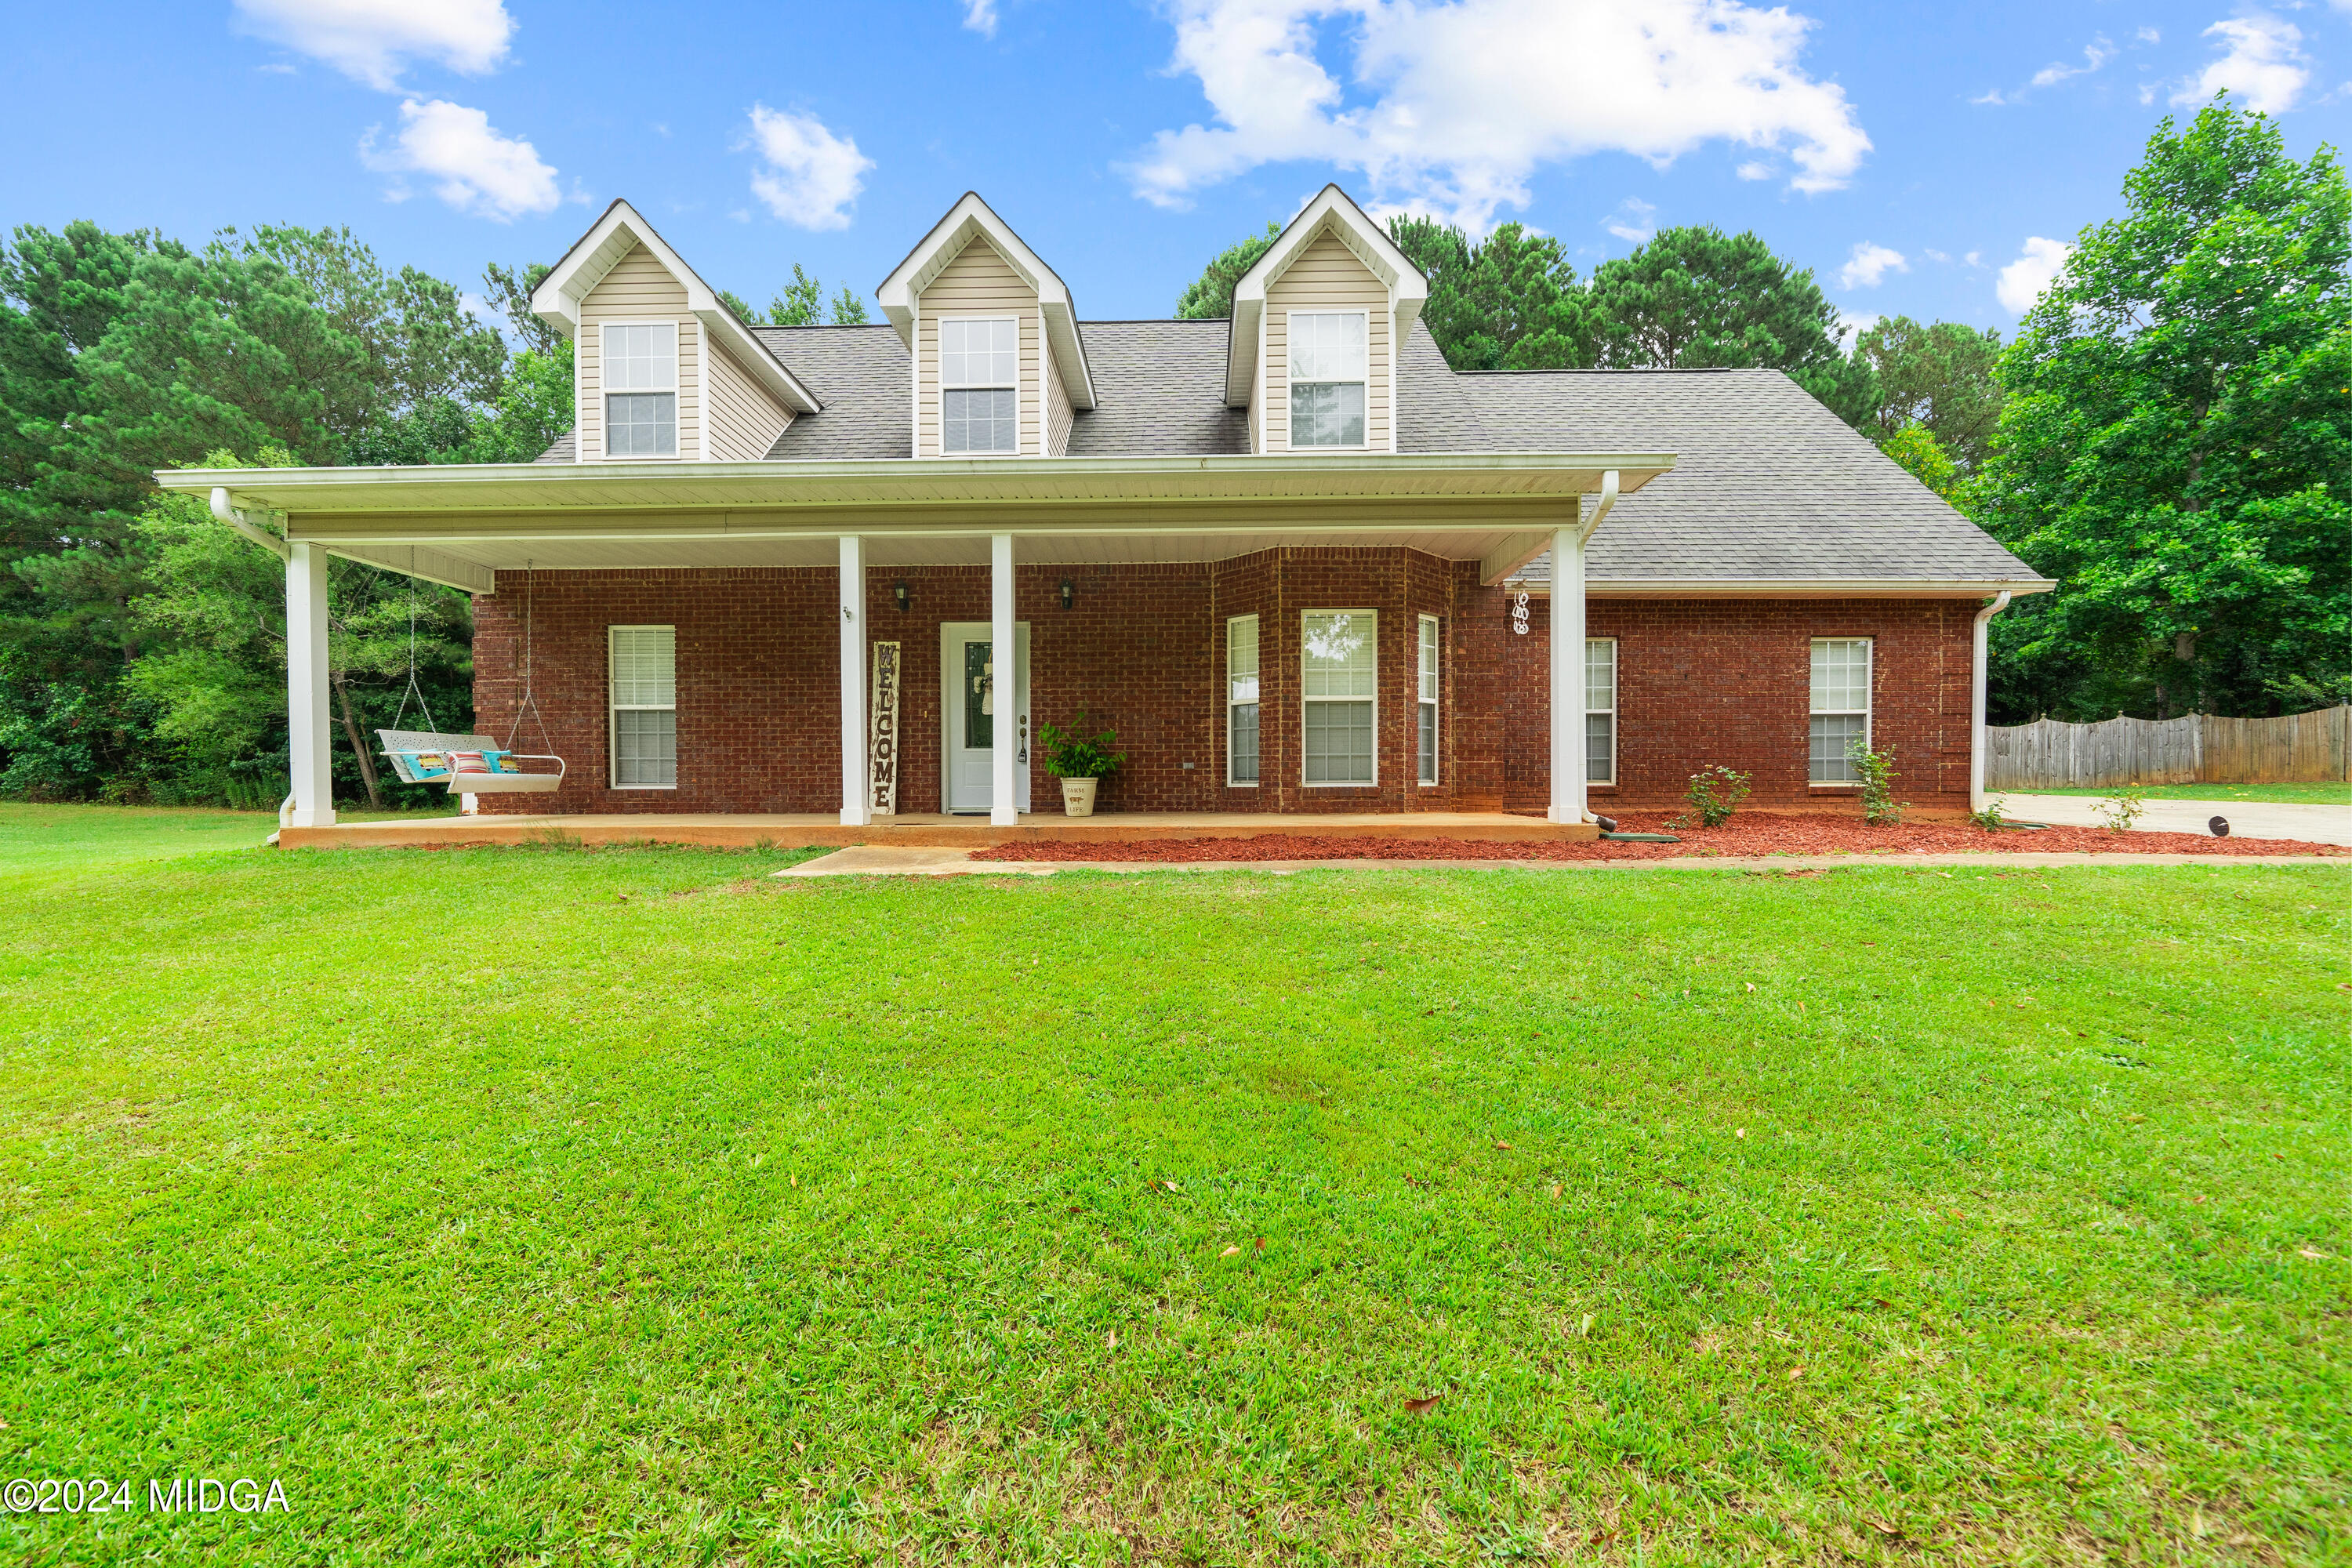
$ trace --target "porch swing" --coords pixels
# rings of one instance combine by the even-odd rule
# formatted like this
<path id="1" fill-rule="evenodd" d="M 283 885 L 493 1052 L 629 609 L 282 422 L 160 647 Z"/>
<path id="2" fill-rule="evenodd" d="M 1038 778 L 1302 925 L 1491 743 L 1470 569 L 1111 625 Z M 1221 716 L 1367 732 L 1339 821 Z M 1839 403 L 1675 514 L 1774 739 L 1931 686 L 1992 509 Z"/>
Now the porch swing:
<path id="1" fill-rule="evenodd" d="M 525 646 L 525 687 L 504 747 L 488 736 L 438 732 L 417 679 L 415 606 L 413 584 L 410 592 L 408 684 L 392 727 L 377 731 L 380 746 L 403 782 L 444 784 L 448 793 L 461 795 L 551 792 L 559 788 L 567 772 L 563 759 L 551 753 L 551 743 L 533 695 L 531 652 L 531 576 L 527 565 L 524 626 Z M 512 746 L 526 708 L 538 726 L 546 754 L 518 753 Z M 413 697 L 428 729 L 412 732 L 397 728 Z M 523 764 L 542 762 L 555 763 L 554 771 L 530 770 Z"/>

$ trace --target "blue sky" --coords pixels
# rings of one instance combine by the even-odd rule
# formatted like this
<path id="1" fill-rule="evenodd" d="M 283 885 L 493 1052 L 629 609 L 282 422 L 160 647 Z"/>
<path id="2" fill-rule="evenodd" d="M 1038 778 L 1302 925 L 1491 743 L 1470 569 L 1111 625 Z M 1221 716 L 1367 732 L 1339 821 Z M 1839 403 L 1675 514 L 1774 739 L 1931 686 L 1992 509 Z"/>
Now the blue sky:
<path id="1" fill-rule="evenodd" d="M 78 217 L 197 238 L 226 224 L 348 224 L 382 255 L 476 288 L 484 261 L 553 260 L 613 196 L 632 200 L 708 279 L 763 304 L 794 263 L 866 294 L 963 189 L 977 188 L 1063 276 L 1089 318 L 1163 316 L 1207 257 L 1337 180 L 1374 210 L 1433 211 L 1476 226 L 1515 219 L 1561 237 L 1584 269 L 1663 224 L 1750 228 L 1820 277 L 1832 300 L 1854 318 L 1895 312 L 2008 328 L 2076 230 L 2117 210 L 2120 182 L 2161 113 L 2221 85 L 2277 113 L 2298 156 L 2352 130 L 2352 1 L 1934 5 L 1796 0 L 1780 11 L 1731 0 L 1361 0 L 1344 5 L 1279 0 L 927 0 L 903 5 L 656 6 L 582 0 L 204 0 L 27 7 L 0 68 L 12 113 L 0 220 L 52 226 Z"/>

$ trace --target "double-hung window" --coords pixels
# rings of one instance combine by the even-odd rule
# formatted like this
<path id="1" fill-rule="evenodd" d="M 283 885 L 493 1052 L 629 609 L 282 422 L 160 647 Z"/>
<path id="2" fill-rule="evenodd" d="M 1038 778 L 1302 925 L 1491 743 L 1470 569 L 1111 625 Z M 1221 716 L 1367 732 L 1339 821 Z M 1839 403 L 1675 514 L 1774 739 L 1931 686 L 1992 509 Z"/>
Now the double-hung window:
<path id="1" fill-rule="evenodd" d="M 1229 785 L 1256 785 L 1260 781 L 1260 709 L 1258 616 L 1249 616 L 1227 619 L 1227 775 Z"/>
<path id="2" fill-rule="evenodd" d="M 1611 637 L 1587 640 L 1585 682 L 1587 783 L 1615 784 L 1616 641 Z"/>
<path id="3" fill-rule="evenodd" d="M 1291 311 L 1287 316 L 1290 408 L 1290 445 L 1294 449 L 1314 447 L 1363 447 L 1366 443 L 1366 406 L 1368 371 L 1368 315 L 1361 311 L 1318 312 Z"/>
<path id="4" fill-rule="evenodd" d="M 1011 317 L 940 321 L 941 451 L 945 454 L 1018 454 L 1018 320 Z"/>
<path id="5" fill-rule="evenodd" d="M 1303 783 L 1312 786 L 1375 784 L 1376 612 L 1367 610 L 1304 612 L 1302 631 L 1302 693 L 1304 715 Z"/>
<path id="6" fill-rule="evenodd" d="M 1843 784 L 1860 782 L 1851 754 L 1855 746 L 1869 748 L 1873 642 L 1866 638 L 1812 639 L 1811 646 L 1810 783 L 1816 784 Z"/>
<path id="7" fill-rule="evenodd" d="M 611 323 L 603 326 L 602 367 L 605 402 L 605 448 L 609 458 L 669 458 L 677 456 L 677 327 L 675 322 Z"/>
<path id="8" fill-rule="evenodd" d="M 675 628 L 667 626 L 616 626 L 609 628 L 610 725 L 613 782 L 615 788 L 675 788 L 677 781 L 675 665 Z"/>
<path id="9" fill-rule="evenodd" d="M 1417 783 L 1425 786 L 1438 784 L 1438 713 L 1440 674 L 1441 626 L 1438 616 L 1423 616 L 1418 619 Z"/>

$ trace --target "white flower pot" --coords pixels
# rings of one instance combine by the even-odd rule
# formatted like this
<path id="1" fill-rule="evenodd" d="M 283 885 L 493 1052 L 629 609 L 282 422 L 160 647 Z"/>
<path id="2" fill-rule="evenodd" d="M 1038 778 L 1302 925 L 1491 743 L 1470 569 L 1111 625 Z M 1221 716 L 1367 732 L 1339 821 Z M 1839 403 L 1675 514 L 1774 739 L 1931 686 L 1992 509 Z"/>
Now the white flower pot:
<path id="1" fill-rule="evenodd" d="M 1093 814 L 1098 781 L 1092 777 L 1061 779 L 1061 783 L 1066 816 L 1073 817 L 1089 816 Z"/>

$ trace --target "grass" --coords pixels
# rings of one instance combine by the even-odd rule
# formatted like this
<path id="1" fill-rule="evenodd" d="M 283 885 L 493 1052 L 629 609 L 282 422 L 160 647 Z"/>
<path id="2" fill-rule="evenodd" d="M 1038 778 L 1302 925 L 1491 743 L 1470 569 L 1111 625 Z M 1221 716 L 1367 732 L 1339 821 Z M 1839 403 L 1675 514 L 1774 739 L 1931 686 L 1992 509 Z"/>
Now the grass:
<path id="1" fill-rule="evenodd" d="M 790 852 L 524 850 L 215 854 L 1 878 L 0 985 L 11 1027 L 0 1114 L 0 1475 L 279 1479 L 287 1512 L 0 1518 L 0 1556 L 20 1563 L 1168 1563 L 2345 1561 L 2352 1552 L 2352 1290 L 2344 872 L 2250 865 L 2006 874 L 1866 868 L 1808 877 L 1485 870 L 772 882 Z"/>
<path id="2" fill-rule="evenodd" d="M 2139 786 L 2139 791 L 2147 799 L 2184 799 L 2326 805 L 2352 805 L 2352 782 L 2328 782 L 2251 784 L 2201 784 Z M 2118 793 L 2115 788 L 2081 788 L 2011 792 L 2022 800 L 2044 795 L 2106 798 Z"/>
<path id="3" fill-rule="evenodd" d="M 85 871 L 103 866 L 212 851 L 250 849 L 277 829 L 276 813 L 194 808 L 133 808 L 105 805 L 0 805 L 0 877 L 32 871 Z M 454 813 L 344 810 L 338 815 L 344 821 L 389 820 Z"/>

